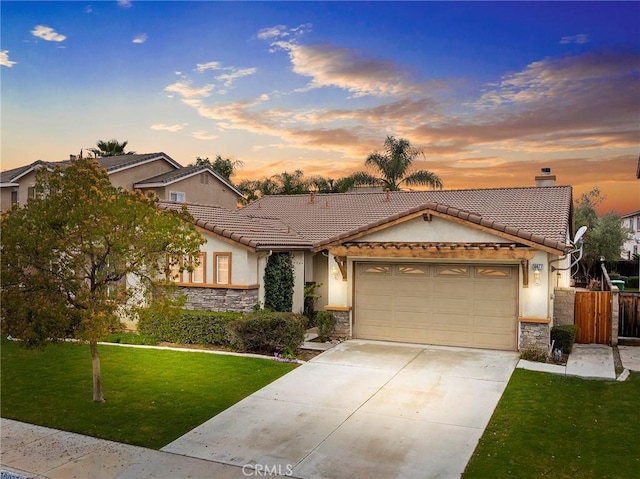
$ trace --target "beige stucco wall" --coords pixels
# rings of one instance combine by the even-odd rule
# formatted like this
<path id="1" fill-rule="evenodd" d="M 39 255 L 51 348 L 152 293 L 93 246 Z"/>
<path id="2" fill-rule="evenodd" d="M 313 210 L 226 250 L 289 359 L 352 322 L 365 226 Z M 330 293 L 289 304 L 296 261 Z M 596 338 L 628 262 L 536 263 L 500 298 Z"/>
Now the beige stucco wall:
<path id="1" fill-rule="evenodd" d="M 113 173 L 109 175 L 112 184 L 117 187 L 121 187 L 130 191 L 133 190 L 133 184 L 167 172 L 175 170 L 175 168 L 165 160 L 159 159 L 157 160 L 142 164 L 120 171 Z"/>
<path id="2" fill-rule="evenodd" d="M 163 188 L 156 188 L 156 194 L 159 198 L 169 200 L 171 191 L 185 193 L 185 201 L 189 203 L 195 203 L 222 206 L 228 209 L 237 209 L 238 196 L 227 186 L 212 175 L 209 176 L 209 183 L 205 184 L 201 183 L 199 174 L 193 176 L 174 183 Z"/>
<path id="3" fill-rule="evenodd" d="M 14 187 L 2 187 L 4 188 L 0 188 L 0 210 L 4 211 L 5 210 L 10 208 L 11 206 L 11 193 L 14 189 Z"/>
<path id="4" fill-rule="evenodd" d="M 233 245 L 212 235 L 204 234 L 203 235 L 207 242 L 200 247 L 201 251 L 206 252 L 206 259 L 205 280 L 206 284 L 211 284 L 214 280 L 214 253 L 231 253 L 231 286 L 244 286 L 257 284 L 257 263 L 255 254 L 242 247 Z M 187 282 L 189 273 L 186 271 L 182 273 L 181 282 Z"/>
<path id="5" fill-rule="evenodd" d="M 28 188 L 35 186 L 36 180 L 36 172 L 32 171 L 24 176 L 18 180 L 19 185 L 18 189 L 19 205 L 21 206 L 25 205 L 28 198 Z"/>
<path id="6" fill-rule="evenodd" d="M 438 217 L 432 216 L 431 221 L 424 221 L 421 216 L 389 228 L 365 236 L 356 241 L 362 241 L 383 242 L 388 241 L 411 242 L 509 242 L 508 240 L 485 232 L 477 229 L 473 229 Z"/>

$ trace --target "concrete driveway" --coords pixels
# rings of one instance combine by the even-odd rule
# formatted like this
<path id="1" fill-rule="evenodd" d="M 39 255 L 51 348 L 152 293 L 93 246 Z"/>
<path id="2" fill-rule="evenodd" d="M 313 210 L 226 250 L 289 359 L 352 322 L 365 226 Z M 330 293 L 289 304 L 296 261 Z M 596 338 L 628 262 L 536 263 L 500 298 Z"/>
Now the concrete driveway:
<path id="1" fill-rule="evenodd" d="M 518 361 L 517 353 L 509 352 L 352 340 L 338 345 L 238 403 L 165 447 L 163 451 L 239 466 L 247 476 L 262 475 L 266 472 L 302 478 L 445 478 L 458 477 L 464 469 L 496 406 Z"/>

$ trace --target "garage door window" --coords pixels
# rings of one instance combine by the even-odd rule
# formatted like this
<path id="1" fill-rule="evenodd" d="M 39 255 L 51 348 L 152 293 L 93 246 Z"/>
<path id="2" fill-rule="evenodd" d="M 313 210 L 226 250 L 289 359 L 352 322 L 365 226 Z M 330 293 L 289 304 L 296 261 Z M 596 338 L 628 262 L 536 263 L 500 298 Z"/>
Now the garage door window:
<path id="1" fill-rule="evenodd" d="M 469 268 L 462 266 L 449 266 L 443 265 L 436 267 L 436 276 L 441 277 L 469 277 Z"/>
<path id="2" fill-rule="evenodd" d="M 397 268 L 397 275 L 421 276 L 428 276 L 429 271 L 428 266 L 414 265 L 398 265 Z"/>
<path id="3" fill-rule="evenodd" d="M 390 275 L 391 271 L 390 266 L 386 265 L 362 265 L 360 268 L 360 274 L 371 275 Z"/>
<path id="4" fill-rule="evenodd" d="M 475 267 L 475 277 L 498 278 L 511 278 L 511 268 L 505 267 Z"/>

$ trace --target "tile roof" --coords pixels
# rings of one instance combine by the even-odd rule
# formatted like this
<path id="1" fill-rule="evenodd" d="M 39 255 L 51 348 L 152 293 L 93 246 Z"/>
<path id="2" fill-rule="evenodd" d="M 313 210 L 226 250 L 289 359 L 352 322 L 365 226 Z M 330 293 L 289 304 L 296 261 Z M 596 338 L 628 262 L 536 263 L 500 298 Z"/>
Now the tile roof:
<path id="1" fill-rule="evenodd" d="M 8 170 L 2 171 L 0 174 L 0 183 L 4 184 L 7 183 L 11 183 L 15 180 L 37 167 L 46 165 L 48 168 L 53 169 L 57 163 L 47 162 L 41 160 L 37 160 L 31 164 L 16 168 Z"/>
<path id="2" fill-rule="evenodd" d="M 96 158 L 99 164 L 110 173 L 114 171 L 131 167 L 144 162 L 162 158 L 178 169 L 183 168 L 180 164 L 164 153 L 160 152 L 159 153 L 137 154 L 103 157 Z M 30 164 L 9 170 L 4 171 L 0 173 L 1 183 L 8 183 L 25 173 L 38 166 L 44 165 L 52 169 L 56 166 L 66 166 L 71 160 L 66 160 L 54 162 L 38 160 Z"/>
<path id="3" fill-rule="evenodd" d="M 568 186 L 538 187 L 400 192 L 376 193 L 316 194 L 312 203 L 310 195 L 266 196 L 240 210 L 240 214 L 251 216 L 275 218 L 290 226 L 318 247 L 385 223 L 420 210 L 433 210 L 561 251 L 565 249 L 572 208 L 572 189 Z"/>
<path id="4" fill-rule="evenodd" d="M 133 166 L 137 164 L 155 159 L 163 158 L 176 168 L 181 168 L 181 165 L 168 155 L 162 152 L 156 152 L 158 153 L 134 154 L 106 157 L 101 157 L 97 158 L 98 163 L 109 172 L 122 169 Z"/>
<path id="5" fill-rule="evenodd" d="M 195 225 L 241 244 L 257 250 L 283 249 L 290 250 L 302 249 L 307 250 L 311 249 L 312 243 L 278 219 L 257 218 L 239 214 L 238 210 L 229 210 L 223 207 L 207 205 L 161 201 L 157 204 L 159 209 L 168 210 L 181 210 L 184 206 L 194 218 Z"/>
<path id="6" fill-rule="evenodd" d="M 192 165 L 167 172 L 154 177 L 139 181 L 135 183 L 134 187 L 139 188 L 152 187 L 152 185 L 169 185 L 181 179 L 195 175 L 205 171 L 207 171 L 239 196 L 243 196 L 243 194 L 230 182 L 211 168 L 207 166 L 198 166 Z"/>

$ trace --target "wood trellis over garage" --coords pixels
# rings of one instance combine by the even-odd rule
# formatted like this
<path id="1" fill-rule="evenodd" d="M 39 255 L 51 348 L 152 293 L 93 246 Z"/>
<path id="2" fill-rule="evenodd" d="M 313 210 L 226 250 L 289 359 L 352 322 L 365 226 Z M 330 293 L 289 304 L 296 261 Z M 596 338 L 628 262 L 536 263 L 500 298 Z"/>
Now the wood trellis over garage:
<path id="1" fill-rule="evenodd" d="M 508 261 L 519 260 L 524 274 L 528 269 L 528 263 L 535 255 L 536 251 L 531 247 L 516 243 L 464 243 L 442 242 L 346 242 L 341 245 L 329 248 L 330 253 L 334 256 L 342 274 L 343 280 L 347 280 L 346 257 L 393 258 L 428 259 L 455 260 L 463 259 L 468 260 L 495 260 Z M 528 273 L 523 275 L 523 286 L 528 287 Z"/>

